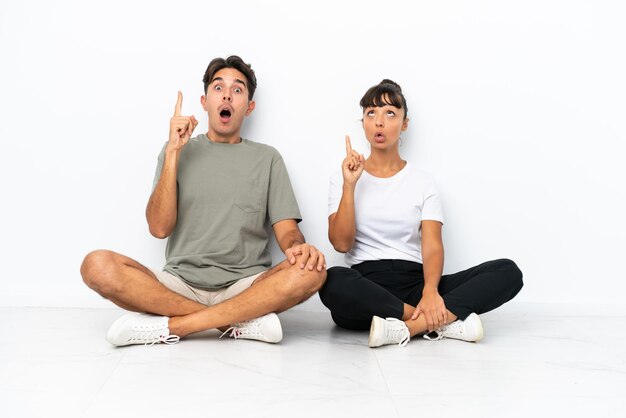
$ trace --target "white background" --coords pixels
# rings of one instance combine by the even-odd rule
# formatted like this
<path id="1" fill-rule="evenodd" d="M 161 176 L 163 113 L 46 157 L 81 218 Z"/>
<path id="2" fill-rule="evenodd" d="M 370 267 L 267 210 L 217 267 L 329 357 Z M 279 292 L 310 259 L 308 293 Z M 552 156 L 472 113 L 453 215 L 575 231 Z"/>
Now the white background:
<path id="1" fill-rule="evenodd" d="M 351 1 L 281 2 L 275 1 L 169 2 L 0 1 L 0 141 L 1 243 L 0 306 L 112 306 L 83 285 L 78 270 L 83 257 L 92 249 L 107 247 L 154 267 L 163 265 L 165 242 L 150 237 L 144 215 L 158 154 L 165 140 L 178 89 L 184 93 L 183 114 L 194 114 L 200 121 L 197 132 L 206 131 L 206 118 L 199 103 L 204 70 L 212 57 L 238 54 L 253 65 L 258 77 L 257 108 L 244 125 L 244 136 L 277 147 L 286 161 L 304 219 L 301 226 L 308 240 L 324 250 L 331 266 L 343 262 L 327 241 L 327 207 L 328 175 L 339 166 L 344 154 L 344 134 L 350 134 L 355 148 L 368 154 L 360 123 L 359 99 L 368 87 L 387 77 L 399 82 L 406 94 L 411 122 L 400 149 L 404 158 L 435 175 L 443 198 L 445 215 L 446 272 L 453 272 L 492 258 L 512 257 L 524 272 L 526 286 L 517 298 L 525 301 L 585 303 L 622 303 L 626 279 L 622 266 L 626 205 L 624 153 L 626 103 L 625 8 L 620 1 Z"/>

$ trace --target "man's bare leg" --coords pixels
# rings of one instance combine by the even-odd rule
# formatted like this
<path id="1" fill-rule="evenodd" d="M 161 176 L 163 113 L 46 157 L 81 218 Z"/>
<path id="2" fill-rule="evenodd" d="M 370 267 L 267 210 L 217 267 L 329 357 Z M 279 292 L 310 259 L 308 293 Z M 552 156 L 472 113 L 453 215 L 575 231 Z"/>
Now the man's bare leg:
<path id="1" fill-rule="evenodd" d="M 259 317 L 272 312 L 282 312 L 307 299 L 318 291 L 324 283 L 326 276 L 326 271 L 319 272 L 315 270 L 299 269 L 300 256 L 294 266 L 285 260 L 255 282 L 252 286 L 240 294 L 221 303 L 187 315 L 170 317 L 169 324 L 170 333 L 181 337 L 208 329 L 222 327 L 235 323 Z"/>
<path id="2" fill-rule="evenodd" d="M 136 261 L 123 255 L 107 250 L 97 250 L 88 254 L 85 258 L 80 269 L 84 282 L 91 288 L 120 307 L 130 311 L 151 313 L 170 317 L 175 316 L 186 315 L 203 310 L 206 306 L 172 291 L 159 282 L 150 270 Z"/>

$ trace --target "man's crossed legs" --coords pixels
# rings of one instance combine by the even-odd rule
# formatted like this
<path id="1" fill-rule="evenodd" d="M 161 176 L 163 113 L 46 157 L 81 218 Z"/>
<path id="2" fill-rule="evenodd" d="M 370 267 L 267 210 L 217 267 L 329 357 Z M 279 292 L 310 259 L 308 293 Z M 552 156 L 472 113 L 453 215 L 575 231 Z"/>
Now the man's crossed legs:
<path id="1" fill-rule="evenodd" d="M 86 255 L 81 268 L 81 274 L 85 283 L 102 296 L 126 310 L 152 314 L 148 315 L 135 314 L 122 317 L 113 324 L 107 336 L 108 340 L 116 345 L 125 345 L 138 343 L 173 342 L 190 334 L 214 328 L 224 330 L 235 325 L 233 336 L 238 337 L 238 324 L 250 325 L 257 328 L 248 338 L 274 342 L 278 339 L 276 330 L 268 331 L 274 335 L 267 338 L 258 335 L 259 327 L 262 335 L 264 325 L 271 327 L 281 326 L 274 314 L 284 311 L 309 298 L 320 289 L 326 279 L 326 271 L 300 269 L 301 255 L 293 266 L 286 260 L 256 278 L 251 286 L 230 298 L 209 306 L 173 291 L 160 282 L 152 271 L 129 257 L 108 250 L 97 250 Z"/>

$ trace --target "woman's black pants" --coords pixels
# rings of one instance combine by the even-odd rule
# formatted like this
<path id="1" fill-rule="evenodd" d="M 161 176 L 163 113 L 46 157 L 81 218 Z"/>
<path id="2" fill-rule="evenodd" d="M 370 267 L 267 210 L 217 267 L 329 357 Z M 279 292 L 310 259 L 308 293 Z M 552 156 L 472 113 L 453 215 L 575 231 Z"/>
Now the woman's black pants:
<path id="1" fill-rule="evenodd" d="M 390 317 L 402 319 L 405 303 L 415 307 L 421 299 L 424 285 L 423 265 L 419 263 L 401 260 L 379 260 L 364 262 L 350 267 L 333 267 L 328 269 L 326 282 L 319 292 L 321 300 L 330 311 L 334 322 L 341 327 L 358 330 L 368 330 L 374 315 L 385 318 Z M 506 259 L 500 259 L 486 262 L 458 273 L 442 276 L 438 288 L 448 310 L 463 321 L 472 312 L 479 314 L 493 310 L 510 300 L 520 291 L 523 285 L 521 271 L 513 261 Z"/>

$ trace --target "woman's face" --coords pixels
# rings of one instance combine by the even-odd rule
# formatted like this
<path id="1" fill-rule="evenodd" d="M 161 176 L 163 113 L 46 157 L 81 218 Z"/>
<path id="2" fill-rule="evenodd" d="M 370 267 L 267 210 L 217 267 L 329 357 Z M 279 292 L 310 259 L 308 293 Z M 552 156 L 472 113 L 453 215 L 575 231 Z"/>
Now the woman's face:
<path id="1" fill-rule="evenodd" d="M 385 105 L 381 107 L 369 107 L 364 110 L 363 121 L 363 126 L 366 137 L 372 148 L 383 149 L 387 149 L 396 146 L 402 132 L 406 130 L 408 125 L 408 119 L 404 119 L 404 110 L 391 105 Z"/>

